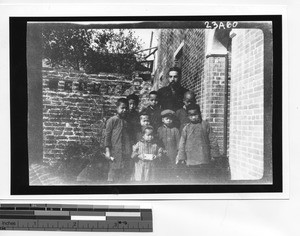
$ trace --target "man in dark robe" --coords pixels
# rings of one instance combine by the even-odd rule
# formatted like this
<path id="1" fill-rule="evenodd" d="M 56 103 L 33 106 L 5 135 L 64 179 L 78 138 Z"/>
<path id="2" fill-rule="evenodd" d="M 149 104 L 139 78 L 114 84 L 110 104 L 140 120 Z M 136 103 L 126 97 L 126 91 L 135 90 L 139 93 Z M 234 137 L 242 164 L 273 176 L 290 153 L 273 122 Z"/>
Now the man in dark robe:
<path id="1" fill-rule="evenodd" d="M 183 99 L 184 95 L 188 90 L 180 85 L 181 73 L 181 72 L 180 68 L 176 67 L 171 67 L 168 74 L 169 85 L 158 90 L 158 99 L 160 102 L 161 108 L 162 110 L 169 109 L 176 111 L 179 109 L 183 107 Z"/>

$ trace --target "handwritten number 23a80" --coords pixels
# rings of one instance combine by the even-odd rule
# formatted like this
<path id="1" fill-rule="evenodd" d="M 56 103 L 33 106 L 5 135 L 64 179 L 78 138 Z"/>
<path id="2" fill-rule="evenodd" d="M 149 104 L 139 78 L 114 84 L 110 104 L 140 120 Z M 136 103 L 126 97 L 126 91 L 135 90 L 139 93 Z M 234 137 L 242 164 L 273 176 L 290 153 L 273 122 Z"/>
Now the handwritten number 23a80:
<path id="1" fill-rule="evenodd" d="M 223 22 L 218 22 L 214 21 L 210 22 L 211 21 L 206 21 L 205 23 L 205 27 L 208 29 L 226 29 L 233 28 L 237 27 L 238 23 L 239 22 L 229 22 L 231 21 Z"/>

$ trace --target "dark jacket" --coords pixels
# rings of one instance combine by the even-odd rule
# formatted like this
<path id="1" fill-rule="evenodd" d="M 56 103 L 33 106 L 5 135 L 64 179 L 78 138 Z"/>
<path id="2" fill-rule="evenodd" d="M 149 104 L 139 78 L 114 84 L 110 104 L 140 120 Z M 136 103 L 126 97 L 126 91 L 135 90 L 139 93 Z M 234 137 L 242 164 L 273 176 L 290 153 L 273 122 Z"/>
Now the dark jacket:
<path id="1" fill-rule="evenodd" d="M 183 99 L 185 92 L 189 91 L 185 88 L 181 86 L 178 86 L 173 92 L 170 85 L 167 86 L 162 88 L 157 91 L 158 93 L 158 97 L 161 107 L 162 110 L 169 109 L 173 110 L 174 112 L 183 107 Z"/>
<path id="2" fill-rule="evenodd" d="M 181 134 L 182 132 L 182 131 L 185 125 L 189 123 L 190 121 L 190 120 L 187 113 L 186 109 L 182 108 L 178 110 L 177 110 L 175 114 L 179 123 L 179 130 Z"/>
<path id="3" fill-rule="evenodd" d="M 128 128 L 129 130 L 128 124 L 126 120 L 119 117 L 119 116 L 116 115 L 108 119 L 106 126 L 105 135 L 105 147 L 109 147 L 111 152 L 111 156 L 115 158 L 115 160 L 113 163 L 112 168 L 116 169 L 123 168 L 124 160 L 125 159 L 130 157 L 132 149 L 132 142 L 129 135 Z"/>
<path id="4" fill-rule="evenodd" d="M 131 139 L 133 143 L 135 143 L 139 140 L 137 139 L 136 138 L 137 134 L 140 130 L 140 122 L 139 113 L 136 111 L 132 111 L 134 112 L 128 112 L 126 119 L 128 123 L 129 127 L 129 134 Z"/>
<path id="5" fill-rule="evenodd" d="M 151 107 L 149 106 L 142 111 L 147 113 L 148 115 L 149 113 L 150 119 L 150 125 L 153 126 L 154 130 L 156 131 L 158 129 L 162 122 L 161 113 L 162 110 L 158 107 L 154 109 Z"/>
<path id="6" fill-rule="evenodd" d="M 158 138 L 160 142 L 164 148 L 167 152 L 168 162 L 168 164 L 172 166 L 172 165 L 175 166 L 176 159 L 180 137 L 179 130 L 175 127 L 167 127 L 166 125 L 162 125 L 162 126 L 158 128 L 157 133 Z"/>

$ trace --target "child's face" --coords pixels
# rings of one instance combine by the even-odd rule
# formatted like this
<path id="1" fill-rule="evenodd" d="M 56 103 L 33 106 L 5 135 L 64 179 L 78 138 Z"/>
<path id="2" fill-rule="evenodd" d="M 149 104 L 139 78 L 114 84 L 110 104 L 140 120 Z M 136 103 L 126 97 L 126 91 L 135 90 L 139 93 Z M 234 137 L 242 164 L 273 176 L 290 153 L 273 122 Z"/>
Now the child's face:
<path id="1" fill-rule="evenodd" d="M 122 117 L 124 117 L 126 114 L 128 108 L 126 104 L 124 103 L 120 103 L 120 104 L 117 108 L 117 114 Z"/>
<path id="2" fill-rule="evenodd" d="M 129 111 L 134 111 L 135 110 L 137 106 L 136 102 L 132 99 L 131 99 L 128 101 L 129 105 Z"/>
<path id="3" fill-rule="evenodd" d="M 164 117 L 163 116 L 162 121 L 166 126 L 170 126 L 171 125 L 173 121 L 172 118 L 167 116 L 168 117 Z"/>
<path id="4" fill-rule="evenodd" d="M 158 99 L 156 94 L 150 94 L 149 99 L 150 106 L 155 107 L 156 107 L 158 103 Z"/>
<path id="5" fill-rule="evenodd" d="M 151 142 L 153 139 L 153 130 L 151 129 L 146 129 L 144 135 L 143 134 L 143 139 L 147 142 Z"/>
<path id="6" fill-rule="evenodd" d="M 189 110 L 188 112 L 188 116 L 191 122 L 194 123 L 198 123 L 200 120 L 200 115 L 198 111 L 196 110 Z"/>
<path id="7" fill-rule="evenodd" d="M 195 103 L 195 100 L 193 96 L 189 94 L 185 95 L 185 96 L 183 100 L 184 106 L 186 107 L 191 104 Z"/>
<path id="8" fill-rule="evenodd" d="M 147 126 L 151 124 L 150 123 L 149 116 L 144 115 L 140 117 L 140 124 L 143 128 L 143 126 Z"/>

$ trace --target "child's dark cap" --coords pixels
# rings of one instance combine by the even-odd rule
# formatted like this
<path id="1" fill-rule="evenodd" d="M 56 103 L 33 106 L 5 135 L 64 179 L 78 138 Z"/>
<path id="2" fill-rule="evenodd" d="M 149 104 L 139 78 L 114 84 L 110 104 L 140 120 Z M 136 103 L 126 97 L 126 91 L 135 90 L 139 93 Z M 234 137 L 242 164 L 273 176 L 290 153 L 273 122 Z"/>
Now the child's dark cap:
<path id="1" fill-rule="evenodd" d="M 189 114 L 189 111 L 194 110 L 196 110 L 200 115 L 201 113 L 199 105 L 195 104 L 189 104 L 186 109 Z"/>
<path id="2" fill-rule="evenodd" d="M 149 97 L 150 95 L 154 95 L 158 96 L 158 92 L 156 91 L 152 91 L 149 93 Z"/>
<path id="3" fill-rule="evenodd" d="M 116 106 L 119 107 L 121 103 L 122 105 L 122 103 L 125 104 L 128 108 L 128 100 L 125 98 L 119 98 L 116 103 Z"/>
<path id="4" fill-rule="evenodd" d="M 139 116 L 150 116 L 149 111 L 148 113 L 145 109 L 143 110 L 139 113 Z"/>
<path id="5" fill-rule="evenodd" d="M 129 101 L 130 100 L 134 100 L 136 104 L 139 104 L 139 97 L 135 94 L 131 94 L 127 96 L 127 100 Z"/>
<path id="6" fill-rule="evenodd" d="M 164 109 L 161 113 L 161 116 L 162 118 L 167 117 L 172 117 L 176 114 L 175 113 L 173 110 L 167 109 L 165 111 Z"/>

